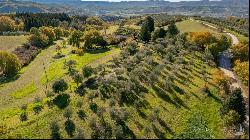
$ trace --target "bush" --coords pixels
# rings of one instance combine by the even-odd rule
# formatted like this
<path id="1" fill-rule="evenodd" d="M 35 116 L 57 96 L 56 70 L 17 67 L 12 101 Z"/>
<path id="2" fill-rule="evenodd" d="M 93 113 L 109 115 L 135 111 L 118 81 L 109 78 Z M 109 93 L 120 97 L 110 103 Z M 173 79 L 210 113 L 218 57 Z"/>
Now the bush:
<path id="1" fill-rule="evenodd" d="M 21 66 L 21 64 L 19 60 L 16 56 L 16 55 L 9 53 L 0 51 L 0 75 L 2 74 L 7 77 L 16 75 L 19 70 L 20 70 Z"/>
<path id="2" fill-rule="evenodd" d="M 26 121 L 28 119 L 26 111 L 22 111 L 20 115 L 20 120 L 22 121 Z"/>
<path id="3" fill-rule="evenodd" d="M 35 103 L 33 107 L 33 110 L 35 114 L 39 114 L 42 109 L 43 109 L 43 105 L 40 103 Z"/>
<path id="4" fill-rule="evenodd" d="M 25 44 L 20 47 L 17 48 L 13 51 L 14 55 L 15 53 L 21 62 L 22 64 L 22 66 L 26 66 L 27 65 L 39 54 L 40 50 L 39 48 L 35 47 L 28 43 L 26 44 Z"/>
<path id="5" fill-rule="evenodd" d="M 57 93 L 61 91 L 64 91 L 68 89 L 68 84 L 63 80 L 65 79 L 62 79 L 55 81 L 53 85 L 52 84 L 53 91 Z"/>
<path id="6" fill-rule="evenodd" d="M 61 109 L 63 109 L 68 106 L 68 105 L 70 101 L 70 96 L 68 94 L 64 93 L 63 93 L 61 94 L 60 94 L 53 99 L 53 103 L 59 107 Z"/>

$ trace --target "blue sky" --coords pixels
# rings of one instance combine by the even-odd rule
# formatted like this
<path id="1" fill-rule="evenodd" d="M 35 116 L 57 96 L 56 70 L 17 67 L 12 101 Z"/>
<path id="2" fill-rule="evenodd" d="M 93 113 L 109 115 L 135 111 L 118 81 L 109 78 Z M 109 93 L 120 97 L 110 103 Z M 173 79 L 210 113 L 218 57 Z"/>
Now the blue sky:
<path id="1" fill-rule="evenodd" d="M 81 0 L 84 1 L 112 1 L 116 2 L 123 1 L 147 1 L 145 0 Z M 173 2 L 186 1 L 201 1 L 199 0 L 165 0 L 168 1 Z"/>

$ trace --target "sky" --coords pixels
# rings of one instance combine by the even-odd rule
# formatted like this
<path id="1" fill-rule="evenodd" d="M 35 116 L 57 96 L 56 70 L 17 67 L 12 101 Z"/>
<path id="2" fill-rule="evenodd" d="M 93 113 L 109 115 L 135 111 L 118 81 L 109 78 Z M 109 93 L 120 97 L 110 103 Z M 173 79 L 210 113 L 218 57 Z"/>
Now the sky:
<path id="1" fill-rule="evenodd" d="M 111 1 L 115 2 L 124 1 L 147 1 L 145 0 L 81 0 L 84 1 Z M 165 0 L 168 1 L 173 2 L 186 1 L 201 1 L 199 0 Z"/>

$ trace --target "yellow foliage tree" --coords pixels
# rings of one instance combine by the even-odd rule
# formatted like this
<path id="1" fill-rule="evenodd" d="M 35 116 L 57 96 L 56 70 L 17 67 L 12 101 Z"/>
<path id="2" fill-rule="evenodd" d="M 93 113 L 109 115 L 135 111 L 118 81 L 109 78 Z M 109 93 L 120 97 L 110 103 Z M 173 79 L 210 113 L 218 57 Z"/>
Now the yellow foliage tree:
<path id="1" fill-rule="evenodd" d="M 249 82 L 249 61 L 247 61 L 241 62 L 240 60 L 236 60 L 234 63 L 235 65 L 233 69 L 238 76 L 242 79 L 245 84 L 248 84 Z"/>
<path id="2" fill-rule="evenodd" d="M 247 41 L 243 41 L 237 44 L 238 45 L 233 45 L 231 48 L 233 55 L 233 56 L 235 60 L 240 59 L 241 61 L 245 61 L 249 60 L 248 55 L 249 57 L 249 45 Z"/>
<path id="3" fill-rule="evenodd" d="M 205 45 L 211 44 L 211 43 L 215 42 L 216 38 L 209 32 L 190 32 L 187 37 L 187 38 L 189 42 L 189 43 L 199 46 L 197 47 L 202 47 L 200 48 L 205 49 Z"/>
<path id="4" fill-rule="evenodd" d="M 16 27 L 15 21 L 10 18 L 11 17 L 5 16 L 0 16 L 0 32 L 11 31 L 15 31 Z"/>

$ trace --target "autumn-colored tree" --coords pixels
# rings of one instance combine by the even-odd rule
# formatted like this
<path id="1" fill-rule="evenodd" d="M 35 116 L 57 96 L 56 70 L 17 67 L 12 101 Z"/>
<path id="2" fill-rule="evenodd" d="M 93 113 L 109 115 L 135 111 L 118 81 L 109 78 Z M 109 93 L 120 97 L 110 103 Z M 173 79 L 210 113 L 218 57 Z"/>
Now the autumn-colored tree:
<path id="1" fill-rule="evenodd" d="M 90 31 L 86 31 L 83 37 L 84 41 L 85 41 L 84 46 L 84 47 L 86 50 L 93 49 L 93 45 L 101 46 L 103 46 L 101 47 L 106 46 L 107 43 L 101 35 L 100 32 L 99 32 L 96 30 L 88 30 Z"/>
<path id="2" fill-rule="evenodd" d="M 75 46 L 79 48 L 80 46 L 80 42 L 82 41 L 82 37 L 83 33 L 81 31 L 77 30 L 75 30 L 75 32 L 74 30 L 70 36 L 69 40 L 69 44 Z"/>
<path id="3" fill-rule="evenodd" d="M 14 31 L 16 28 L 16 26 L 15 21 L 10 18 L 11 17 L 5 16 L 0 16 L 0 32 L 10 31 Z"/>
<path id="4" fill-rule="evenodd" d="M 235 65 L 233 69 L 238 76 L 242 79 L 245 84 L 248 84 L 249 82 L 249 61 L 247 61 L 241 62 L 240 60 L 236 60 L 234 63 Z"/>
<path id="5" fill-rule="evenodd" d="M 49 43 L 49 40 L 48 36 L 47 36 L 44 34 L 39 32 L 35 34 L 32 34 L 28 39 L 30 44 L 34 46 L 42 48 L 47 47 Z"/>
<path id="6" fill-rule="evenodd" d="M 16 74 L 19 70 L 21 68 L 21 64 L 19 60 L 16 55 L 6 52 L 4 52 L 0 51 L 0 75 L 3 74 L 3 75 L 9 77 L 7 76 L 12 76 Z"/>
<path id="7" fill-rule="evenodd" d="M 102 26 L 104 23 L 105 22 L 101 19 L 97 17 L 90 17 L 86 19 L 86 24 L 93 25 Z"/>
<path id="8" fill-rule="evenodd" d="M 205 49 L 205 45 L 211 44 L 211 43 L 215 42 L 215 37 L 209 32 L 190 32 L 187 37 L 188 41 L 192 44 L 197 45 L 197 46 L 203 48 L 201 49 Z"/>
<path id="9" fill-rule="evenodd" d="M 235 60 L 240 59 L 241 61 L 245 61 L 249 60 L 248 55 L 249 57 L 249 45 L 247 41 L 242 41 L 236 45 L 233 45 L 231 48 L 233 55 L 233 59 Z"/>
<path id="10" fill-rule="evenodd" d="M 56 37 L 56 39 L 60 39 L 60 37 L 64 36 L 63 32 L 64 34 L 63 28 L 59 27 L 55 27 L 57 28 L 54 28 L 54 32 Z"/>
<path id="11" fill-rule="evenodd" d="M 55 32 L 54 32 L 53 28 L 49 27 L 46 27 L 44 26 L 39 28 L 40 32 L 44 34 L 48 37 L 49 41 L 49 44 L 51 44 L 56 38 Z"/>

